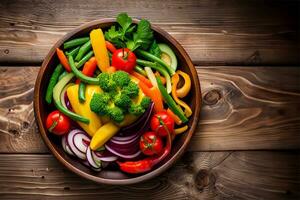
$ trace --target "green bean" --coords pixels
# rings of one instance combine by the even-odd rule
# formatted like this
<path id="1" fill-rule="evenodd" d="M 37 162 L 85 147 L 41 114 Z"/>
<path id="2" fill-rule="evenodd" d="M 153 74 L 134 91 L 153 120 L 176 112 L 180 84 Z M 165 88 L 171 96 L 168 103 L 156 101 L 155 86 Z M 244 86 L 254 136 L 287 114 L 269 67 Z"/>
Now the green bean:
<path id="1" fill-rule="evenodd" d="M 84 37 L 80 38 L 77 38 L 64 43 L 64 49 L 69 49 L 69 48 L 81 45 L 85 43 L 89 40 L 89 37 Z"/>
<path id="2" fill-rule="evenodd" d="M 69 52 L 66 52 L 66 54 L 67 56 L 72 55 L 73 57 L 76 56 L 80 48 L 80 46 L 79 46 L 75 48 Z"/>
<path id="3" fill-rule="evenodd" d="M 61 80 L 64 76 L 68 74 L 68 73 L 65 69 L 60 75 L 58 78 L 58 80 Z"/>
<path id="4" fill-rule="evenodd" d="M 89 77 L 85 75 L 80 71 L 76 68 L 73 57 L 71 56 L 70 55 L 68 60 L 71 68 L 71 69 L 75 76 L 83 82 L 89 84 L 95 85 L 99 84 L 99 78 L 97 78 Z"/>
<path id="5" fill-rule="evenodd" d="M 135 71 L 145 76 L 147 76 L 147 75 L 144 69 L 138 65 L 136 65 L 134 69 Z"/>
<path id="6" fill-rule="evenodd" d="M 76 68 L 79 68 L 85 64 L 94 54 L 94 53 L 95 52 L 91 51 L 85 55 L 76 65 Z"/>
<path id="7" fill-rule="evenodd" d="M 75 57 L 75 61 L 80 61 L 86 52 L 90 50 L 92 48 L 90 40 L 84 44 L 80 47 L 79 51 L 76 57 L 74 56 L 72 57 Z"/>
<path id="8" fill-rule="evenodd" d="M 61 64 L 58 64 L 51 76 L 47 89 L 45 97 L 46 102 L 49 104 L 51 104 L 52 100 L 53 89 L 57 82 L 61 73 L 62 73 L 63 69 L 64 69 Z"/>
<path id="9" fill-rule="evenodd" d="M 82 82 L 80 82 L 78 92 L 79 101 L 82 103 L 85 102 L 86 98 L 85 97 L 86 84 Z"/>

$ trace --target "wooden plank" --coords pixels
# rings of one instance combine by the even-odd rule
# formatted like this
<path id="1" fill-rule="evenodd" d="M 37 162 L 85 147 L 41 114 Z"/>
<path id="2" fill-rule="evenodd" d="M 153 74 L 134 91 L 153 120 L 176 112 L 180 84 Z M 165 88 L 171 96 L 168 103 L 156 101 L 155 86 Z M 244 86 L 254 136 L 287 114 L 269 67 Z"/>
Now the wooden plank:
<path id="1" fill-rule="evenodd" d="M 165 173 L 157 178 L 153 179 L 142 184 L 137 184 L 129 186 L 112 186 L 98 185 L 83 179 L 70 172 L 60 164 L 50 155 L 36 155 L 4 154 L 0 154 L 0 195 L 1 199 L 82 199 L 119 199 L 124 196 L 129 199 L 226 199 L 296 199 L 300 197 L 299 187 L 300 181 L 300 168 L 299 161 L 300 157 L 299 152 L 195 152 L 185 154 L 183 159 L 177 164 Z"/>
<path id="2" fill-rule="evenodd" d="M 300 137 L 299 133 L 300 125 L 300 119 L 298 112 L 300 109 L 300 72 L 299 68 L 293 67 L 197 67 L 199 77 L 202 89 L 203 103 L 199 125 L 189 147 L 190 151 L 232 150 L 269 149 L 298 149 L 300 144 Z M 48 152 L 42 141 L 36 127 L 32 105 L 34 82 L 38 72 L 39 68 L 35 67 L 0 67 L 0 152 L 16 152 L 33 153 Z"/>
<path id="3" fill-rule="evenodd" d="M 196 64 L 201 65 L 275 65 L 282 64 L 287 65 L 300 63 L 299 50 L 299 1 L 269 0 L 265 1 L 251 0 L 240 3 L 233 0 L 228 1 L 216 0 L 185 0 L 146 1 L 134 0 L 129 2 L 104 0 L 87 0 L 84 4 L 79 0 L 70 2 L 66 1 L 51 2 L 47 1 L 35 1 L 31 0 L 21 1 L 2 0 L 0 4 L 0 63 L 41 63 L 51 46 L 63 35 L 79 25 L 97 19 L 108 17 L 114 17 L 120 12 L 126 11 L 132 16 L 146 18 L 167 31 L 182 44 Z M 157 10 L 163 10 L 158 15 Z"/>

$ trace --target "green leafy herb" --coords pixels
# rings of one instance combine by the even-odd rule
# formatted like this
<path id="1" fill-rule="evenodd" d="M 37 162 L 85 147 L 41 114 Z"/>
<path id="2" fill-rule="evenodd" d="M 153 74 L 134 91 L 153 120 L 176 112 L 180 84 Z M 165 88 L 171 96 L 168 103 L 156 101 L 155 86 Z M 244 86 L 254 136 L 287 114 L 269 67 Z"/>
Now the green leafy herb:
<path id="1" fill-rule="evenodd" d="M 105 39 L 111 42 L 118 47 L 125 47 L 125 43 L 123 42 L 121 38 L 122 38 L 122 33 L 119 32 L 121 31 L 117 31 L 115 26 L 112 26 L 109 30 L 105 32 Z"/>
<path id="2" fill-rule="evenodd" d="M 154 40 L 149 49 L 149 52 L 155 56 L 159 58 L 161 57 L 161 50 L 156 42 L 156 40 Z"/>

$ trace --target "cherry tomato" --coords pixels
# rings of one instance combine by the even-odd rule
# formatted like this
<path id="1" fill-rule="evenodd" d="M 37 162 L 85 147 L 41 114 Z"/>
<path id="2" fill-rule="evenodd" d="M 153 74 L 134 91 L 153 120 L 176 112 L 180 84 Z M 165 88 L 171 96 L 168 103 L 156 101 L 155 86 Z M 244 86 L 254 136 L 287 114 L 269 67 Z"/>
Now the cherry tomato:
<path id="1" fill-rule="evenodd" d="M 161 137 L 157 136 L 155 132 L 146 132 L 141 136 L 140 143 L 139 143 L 141 151 L 146 155 L 151 156 L 156 154 L 160 154 L 162 152 L 163 148 L 163 143 Z"/>
<path id="2" fill-rule="evenodd" d="M 163 112 L 159 112 L 152 116 L 150 124 L 152 131 L 155 131 L 159 136 L 164 137 L 168 135 L 168 130 L 169 132 L 169 133 L 173 133 L 174 129 L 174 122 L 173 118 L 169 115 L 168 114 L 166 111 L 161 111 Z"/>
<path id="3" fill-rule="evenodd" d="M 46 120 L 46 127 L 49 131 L 49 132 L 53 133 L 57 135 L 62 135 L 68 133 L 70 130 L 70 125 L 71 123 L 69 118 L 57 110 L 51 112 L 48 116 Z"/>
<path id="4" fill-rule="evenodd" d="M 129 73 L 133 70 L 136 65 L 136 57 L 134 53 L 127 48 L 123 48 L 115 50 L 112 56 L 112 66 L 116 67 L 118 70 L 122 70 L 127 72 Z"/>

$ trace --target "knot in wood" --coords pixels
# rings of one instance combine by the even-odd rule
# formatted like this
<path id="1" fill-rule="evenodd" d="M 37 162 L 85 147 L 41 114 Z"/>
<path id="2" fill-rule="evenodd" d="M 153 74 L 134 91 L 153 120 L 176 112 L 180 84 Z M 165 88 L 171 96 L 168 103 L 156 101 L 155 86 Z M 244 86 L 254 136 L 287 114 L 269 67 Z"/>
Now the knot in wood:
<path id="1" fill-rule="evenodd" d="M 204 99 L 203 99 L 205 104 L 209 105 L 213 105 L 217 103 L 221 98 L 221 94 L 219 90 L 214 90 L 216 89 L 209 91 L 204 95 Z"/>
<path id="2" fill-rule="evenodd" d="M 201 169 L 196 175 L 194 179 L 196 188 L 199 190 L 203 190 L 205 187 L 209 185 L 209 174 L 208 170 L 204 169 Z"/>
<path id="3" fill-rule="evenodd" d="M 9 54 L 9 49 L 5 49 L 4 52 L 5 54 Z"/>

